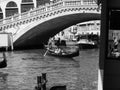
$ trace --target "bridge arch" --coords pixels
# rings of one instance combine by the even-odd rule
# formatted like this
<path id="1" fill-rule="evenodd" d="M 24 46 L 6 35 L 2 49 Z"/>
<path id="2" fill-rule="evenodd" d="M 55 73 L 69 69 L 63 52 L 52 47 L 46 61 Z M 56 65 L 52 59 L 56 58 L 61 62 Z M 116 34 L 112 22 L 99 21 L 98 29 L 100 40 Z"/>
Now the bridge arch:
<path id="1" fill-rule="evenodd" d="M 13 16 L 14 14 L 18 14 L 18 8 L 16 2 L 12 1 L 11 1 L 7 3 L 5 11 L 6 11 L 5 14 L 6 12 L 6 17 Z"/>
<path id="2" fill-rule="evenodd" d="M 7 32 L 11 32 L 13 34 L 13 38 L 14 46 L 24 46 L 29 44 L 29 45 L 38 43 L 37 39 L 38 41 L 39 39 L 39 44 L 43 42 L 47 39 L 51 36 L 52 36 L 63 30 L 68 27 L 76 24 L 82 22 L 86 21 L 99 19 L 100 21 L 100 12 L 96 10 L 98 9 L 97 5 L 83 5 L 80 0 L 73 1 L 65 0 L 64 2 L 64 0 L 59 2 L 46 4 L 45 5 L 34 9 L 27 12 L 21 14 L 15 15 L 6 19 L 4 19 L 3 26 L 1 23 L 1 29 Z M 35 3 L 31 0 L 32 1 L 25 0 L 23 3 L 22 0 L 18 0 L 20 1 L 19 4 L 16 2 L 18 6 L 23 4 L 23 5 L 32 4 L 30 3 L 34 4 Z M 43 39 L 44 36 L 46 39 Z"/>
<path id="3" fill-rule="evenodd" d="M 94 20 L 100 20 L 100 14 L 90 13 L 77 13 L 73 14 L 69 14 L 63 15 L 61 13 L 61 17 L 60 15 L 55 17 L 55 16 L 50 19 L 51 18 L 46 19 L 48 18 L 41 20 L 43 19 L 39 20 L 35 21 L 35 22 L 28 26 L 30 27 L 23 30 L 24 31 L 19 32 L 19 35 L 17 37 L 19 37 L 16 41 L 14 42 L 14 46 L 17 47 L 21 47 L 25 46 L 23 47 L 31 46 L 33 45 L 34 46 L 38 45 L 39 46 L 43 43 L 45 43 L 48 39 L 48 38 L 53 36 L 60 32 L 61 31 L 71 26 L 82 22 Z M 20 38 L 19 36 L 21 33 L 22 37 L 21 35 Z M 26 33 L 23 33 L 24 32 Z"/>

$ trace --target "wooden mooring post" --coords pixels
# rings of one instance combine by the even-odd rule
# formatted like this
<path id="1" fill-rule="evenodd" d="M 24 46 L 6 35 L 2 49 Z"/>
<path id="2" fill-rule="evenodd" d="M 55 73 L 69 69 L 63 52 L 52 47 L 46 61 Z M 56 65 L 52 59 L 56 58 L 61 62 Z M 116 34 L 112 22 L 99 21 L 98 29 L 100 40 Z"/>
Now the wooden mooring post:
<path id="1" fill-rule="evenodd" d="M 46 85 L 47 81 L 46 78 L 46 73 L 42 73 L 42 86 L 43 90 L 46 90 Z"/>
<path id="2" fill-rule="evenodd" d="M 42 73 L 42 76 L 37 76 L 37 86 L 35 86 L 35 90 L 46 90 L 46 85 L 47 81 L 46 77 L 46 73 Z M 49 89 L 50 90 L 67 90 L 66 85 L 61 85 L 63 86 L 59 85 L 61 86 L 54 86 Z"/>
<path id="3" fill-rule="evenodd" d="M 36 85 L 35 90 L 46 90 L 46 84 L 47 82 L 46 77 L 46 73 L 42 73 L 42 76 L 37 76 L 37 87 Z"/>

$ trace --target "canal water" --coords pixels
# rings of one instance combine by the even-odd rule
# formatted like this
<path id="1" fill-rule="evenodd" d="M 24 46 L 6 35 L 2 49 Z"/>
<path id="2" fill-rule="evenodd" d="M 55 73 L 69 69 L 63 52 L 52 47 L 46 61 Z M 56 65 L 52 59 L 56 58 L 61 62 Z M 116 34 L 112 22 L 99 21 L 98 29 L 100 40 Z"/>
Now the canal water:
<path id="1" fill-rule="evenodd" d="M 97 80 L 98 72 L 99 54 L 99 49 L 84 50 L 80 50 L 80 55 L 71 59 L 65 58 L 60 58 L 46 55 L 45 57 L 43 56 L 45 52 L 45 50 L 39 49 L 36 49 L 32 50 L 25 50 L 9 52 L 6 52 L 7 60 L 8 65 L 7 68 L 0 69 L 0 90 L 34 90 L 34 88 L 37 84 L 37 76 L 41 76 L 42 73 L 46 73 L 48 82 L 47 83 L 47 90 L 48 90 L 53 86 L 62 85 L 66 85 L 67 89 L 68 90 L 97 90 Z M 0 60 L 2 60 L 2 51 L 0 54 Z"/>

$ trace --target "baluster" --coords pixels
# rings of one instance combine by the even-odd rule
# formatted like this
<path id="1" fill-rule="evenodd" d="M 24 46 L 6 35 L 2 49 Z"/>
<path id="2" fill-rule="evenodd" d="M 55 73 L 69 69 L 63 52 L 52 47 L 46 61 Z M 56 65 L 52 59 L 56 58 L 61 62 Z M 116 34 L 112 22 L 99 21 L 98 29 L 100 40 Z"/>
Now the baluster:
<path id="1" fill-rule="evenodd" d="M 0 28 L 0 31 L 2 31 L 2 25 Z"/>
<path id="2" fill-rule="evenodd" d="M 3 24 L 3 19 L 0 19 L 0 24 Z"/>
<path id="3" fill-rule="evenodd" d="M 43 10 L 43 12 L 47 11 L 45 9 L 45 6 L 42 10 Z"/>
<path id="4" fill-rule="evenodd" d="M 37 10 L 35 8 L 33 11 L 34 16 L 35 15 L 37 15 Z"/>
<path id="5" fill-rule="evenodd" d="M 83 0 L 81 0 L 81 5 L 83 5 Z"/>
<path id="6" fill-rule="evenodd" d="M 39 15 L 41 13 L 41 9 L 38 9 Z"/>
<path id="7" fill-rule="evenodd" d="M 22 19 L 27 17 L 28 16 L 28 12 L 25 12 L 21 14 L 21 17 Z"/>
<path id="8" fill-rule="evenodd" d="M 49 6 L 47 6 L 47 11 L 50 11 L 51 9 L 51 7 Z"/>
<path id="9" fill-rule="evenodd" d="M 21 16 L 21 14 L 19 14 L 19 20 L 22 19 Z"/>
<path id="10" fill-rule="evenodd" d="M 45 11 L 49 11 L 48 10 L 49 3 L 46 3 L 45 6 Z"/>
<path id="11" fill-rule="evenodd" d="M 53 7 L 53 9 L 56 9 L 56 4 L 54 4 Z"/>
<path id="12" fill-rule="evenodd" d="M 13 17 L 13 21 L 14 19 L 15 21 L 19 19 L 19 15 L 17 14 L 16 13 Z"/>
<path id="13" fill-rule="evenodd" d="M 79 4 L 79 1 L 75 1 L 75 3 L 78 7 Z"/>
<path id="14" fill-rule="evenodd" d="M 61 2 L 61 6 L 64 6 L 64 2 Z"/>
<path id="15" fill-rule="evenodd" d="M 78 6 L 81 5 L 81 1 L 78 1 L 76 2 Z"/>
<path id="16" fill-rule="evenodd" d="M 31 15 L 34 16 L 34 11 L 31 11 Z"/>
<path id="17" fill-rule="evenodd" d="M 5 20 L 5 24 L 9 23 L 9 22 L 13 21 L 12 17 L 14 16 L 9 16 L 11 17 L 7 17 Z"/>
<path id="18" fill-rule="evenodd" d="M 30 10 L 30 16 L 33 16 L 33 12 L 34 11 Z"/>
<path id="19" fill-rule="evenodd" d="M 37 16 L 39 13 L 39 9 L 37 9 L 36 12 Z"/>

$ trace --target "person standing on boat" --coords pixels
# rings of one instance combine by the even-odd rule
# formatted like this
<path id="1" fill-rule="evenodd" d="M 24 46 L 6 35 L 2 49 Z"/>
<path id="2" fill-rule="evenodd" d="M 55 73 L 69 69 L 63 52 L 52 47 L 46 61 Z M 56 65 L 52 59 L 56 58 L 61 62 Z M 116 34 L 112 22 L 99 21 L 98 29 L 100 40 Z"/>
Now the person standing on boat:
<path id="1" fill-rule="evenodd" d="M 58 49 L 61 43 L 61 39 L 59 37 L 56 43 L 56 47 L 57 45 Z"/>
<path id="2" fill-rule="evenodd" d="M 115 36 L 114 39 L 114 43 L 113 44 L 114 48 L 114 52 L 117 52 L 118 50 L 118 45 L 119 43 L 117 38 Z"/>
<path id="3" fill-rule="evenodd" d="M 113 44 L 112 55 L 116 57 L 120 57 L 119 46 L 118 48 L 119 44 L 119 41 L 117 37 L 114 37 L 113 42 Z"/>
<path id="4" fill-rule="evenodd" d="M 114 36 L 113 41 L 110 46 L 110 55 L 117 57 L 120 55 L 120 53 L 118 51 L 118 46 L 119 42 L 117 37 L 115 37 Z"/>
<path id="5" fill-rule="evenodd" d="M 52 47 L 52 39 L 51 36 L 48 42 L 48 48 L 51 49 Z"/>

